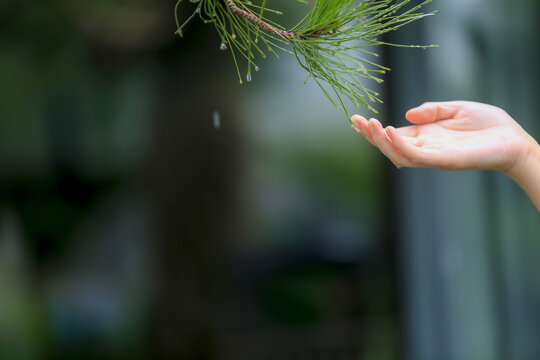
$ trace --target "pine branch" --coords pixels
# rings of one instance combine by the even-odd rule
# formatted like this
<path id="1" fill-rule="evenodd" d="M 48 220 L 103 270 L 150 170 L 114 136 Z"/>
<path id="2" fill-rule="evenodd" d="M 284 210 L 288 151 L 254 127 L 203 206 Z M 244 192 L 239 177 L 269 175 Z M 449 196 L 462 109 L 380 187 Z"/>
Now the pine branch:
<path id="1" fill-rule="evenodd" d="M 246 10 L 243 10 L 237 7 L 233 0 L 225 0 L 225 1 L 233 13 L 246 19 L 252 23 L 259 27 L 267 33 L 279 36 L 289 42 L 293 38 L 297 37 L 300 39 L 312 38 L 319 37 L 323 35 L 328 32 L 336 32 L 336 29 L 332 29 L 326 28 L 311 32 L 311 33 L 300 34 L 296 33 L 298 32 L 279 29 L 265 22 L 247 8 L 244 4 L 240 2 L 240 5 Z"/>
<path id="2" fill-rule="evenodd" d="M 246 0 L 189 0 L 197 5 L 193 13 L 181 25 L 178 20 L 178 8 L 183 0 L 179 0 L 175 9 L 178 33 L 181 37 L 183 28 L 197 15 L 206 23 L 213 23 L 222 40 L 221 49 L 225 51 L 229 49 L 233 57 L 240 83 L 244 81 L 239 65 L 242 58 L 247 64 L 246 80 L 251 82 L 252 68 L 258 71 L 259 67 L 255 62 L 257 57 L 266 58 L 269 52 L 279 58 L 276 50 L 280 50 L 295 56 L 300 64 L 308 73 L 308 77 L 314 80 L 334 105 L 348 116 L 345 103 L 346 99 L 357 107 L 364 106 L 377 113 L 372 104 L 380 103 L 379 94 L 364 85 L 363 81 L 369 80 L 378 83 L 382 82 L 381 76 L 389 70 L 370 58 L 375 58 L 379 55 L 367 48 L 382 45 L 406 47 L 428 47 L 424 46 L 389 44 L 379 40 L 383 35 L 424 17 L 432 15 L 436 12 L 422 13 L 418 11 L 432 1 L 427 0 L 420 4 L 406 9 L 411 0 L 315 0 L 315 4 L 305 17 L 294 27 L 288 30 L 271 20 L 268 15 L 281 15 L 281 12 L 267 8 L 267 0 L 260 0 L 260 6 Z M 296 0 L 302 4 L 306 1 Z"/>
<path id="3" fill-rule="evenodd" d="M 279 36 L 288 41 L 290 37 L 291 38 L 297 35 L 295 32 L 288 31 L 279 29 L 265 22 L 250 11 L 244 4 L 240 3 L 245 10 L 238 8 L 234 2 L 234 0 L 224 0 L 233 13 L 246 19 L 268 33 Z"/>

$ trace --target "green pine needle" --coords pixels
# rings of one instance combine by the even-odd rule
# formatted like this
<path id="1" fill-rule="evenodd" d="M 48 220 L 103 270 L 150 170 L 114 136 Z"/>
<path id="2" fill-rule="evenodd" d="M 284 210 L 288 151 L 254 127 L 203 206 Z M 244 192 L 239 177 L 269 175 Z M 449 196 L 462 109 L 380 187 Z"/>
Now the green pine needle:
<path id="1" fill-rule="evenodd" d="M 178 19 L 178 10 L 182 0 L 178 0 L 175 9 L 178 36 L 183 36 L 183 27 L 197 15 L 206 23 L 213 23 L 221 39 L 221 50 L 231 50 L 240 83 L 244 80 L 239 64 L 246 63 L 245 79 L 251 81 L 252 69 L 259 70 L 259 65 L 254 62 L 261 58 L 265 59 L 269 53 L 279 58 L 277 50 L 294 55 L 300 64 L 309 74 L 308 79 L 312 78 L 335 106 L 349 116 L 344 101 L 349 100 L 358 109 L 363 106 L 377 113 L 372 104 L 381 103 L 378 93 L 366 87 L 363 82 L 369 80 L 379 83 L 383 82 L 381 77 L 388 69 L 375 61 L 379 54 L 367 49 L 379 45 L 425 48 L 434 46 L 422 46 L 389 44 L 380 40 L 383 35 L 419 19 L 435 14 L 435 11 L 421 14 L 420 9 L 433 0 L 427 0 L 418 5 L 406 8 L 410 0 L 316 0 L 314 6 L 296 26 L 289 30 L 269 19 L 266 15 L 275 16 L 283 13 L 267 8 L 267 0 L 261 0 L 257 5 L 250 1 L 230 0 L 189 0 L 197 5 L 193 13 L 181 25 Z M 303 4 L 307 1 L 295 0 Z"/>

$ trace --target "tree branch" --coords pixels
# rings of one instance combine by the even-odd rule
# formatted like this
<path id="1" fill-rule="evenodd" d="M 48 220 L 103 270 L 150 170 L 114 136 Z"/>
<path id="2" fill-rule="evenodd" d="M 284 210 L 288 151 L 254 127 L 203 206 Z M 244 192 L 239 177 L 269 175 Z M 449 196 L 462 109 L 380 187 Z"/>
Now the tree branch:
<path id="1" fill-rule="evenodd" d="M 240 8 L 235 4 L 233 0 L 224 0 L 233 13 L 246 19 L 256 25 L 267 33 L 278 36 L 289 42 L 291 41 L 291 39 L 298 36 L 297 32 L 279 29 L 267 23 L 261 19 L 251 12 L 246 8 L 246 10 Z M 242 4 L 243 8 L 245 6 Z"/>
<path id="2" fill-rule="evenodd" d="M 380 102 L 378 93 L 366 87 L 361 80 L 365 79 L 382 82 L 381 76 L 389 69 L 365 57 L 364 55 L 378 56 L 374 52 L 365 50 L 365 47 L 375 45 L 390 45 L 402 47 L 418 47 L 410 45 L 389 44 L 378 40 L 380 36 L 427 16 L 434 15 L 435 11 L 425 13 L 417 11 L 433 0 L 420 0 L 418 4 L 407 9 L 410 0 L 383 0 L 342 1 L 316 0 L 309 13 L 291 30 L 285 29 L 262 16 L 266 6 L 266 0 L 262 4 L 260 15 L 250 8 L 247 0 L 191 0 L 199 4 L 190 17 L 180 25 L 177 10 L 182 0 L 177 0 L 175 15 L 178 29 L 177 33 L 181 36 L 183 27 L 198 14 L 203 21 L 213 23 L 223 42 L 220 49 L 227 50 L 226 43 L 231 45 L 231 51 L 240 83 L 242 79 L 237 53 L 248 63 L 246 78 L 250 81 L 252 65 L 258 71 L 252 46 L 257 47 L 257 52 L 262 58 L 266 58 L 266 50 L 278 56 L 274 47 L 296 56 L 299 63 L 309 74 L 334 105 L 348 114 L 344 100 L 349 100 L 357 107 L 362 105 L 376 112 L 371 103 Z M 266 49 L 257 46 L 258 35 L 265 41 Z M 281 43 L 286 41 L 292 49 Z"/>

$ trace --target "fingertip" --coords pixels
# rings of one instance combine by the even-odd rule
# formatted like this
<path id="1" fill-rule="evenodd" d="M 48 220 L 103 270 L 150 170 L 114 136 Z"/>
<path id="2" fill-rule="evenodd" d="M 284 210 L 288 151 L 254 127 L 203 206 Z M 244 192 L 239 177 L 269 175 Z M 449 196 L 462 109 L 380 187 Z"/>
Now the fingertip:
<path id="1" fill-rule="evenodd" d="M 368 128 L 370 131 L 372 135 L 377 133 L 377 126 L 373 119 L 369 119 L 367 123 Z"/>
<path id="2" fill-rule="evenodd" d="M 365 122 L 365 119 L 363 117 L 359 115 L 353 115 L 351 118 L 351 127 L 358 133 L 364 135 L 364 133 L 362 127 L 362 120 L 364 119 Z"/>
<path id="3" fill-rule="evenodd" d="M 396 138 L 400 136 L 397 131 L 393 126 L 388 126 L 385 130 L 386 135 L 388 138 L 392 143 L 395 143 L 396 139 Z"/>
<path id="4" fill-rule="evenodd" d="M 402 148 L 403 144 L 403 140 L 395 128 L 391 126 L 390 126 L 386 128 L 386 131 L 387 135 L 394 145 L 400 149 Z"/>
<path id="5" fill-rule="evenodd" d="M 386 129 L 387 134 L 392 138 L 393 137 L 395 137 L 396 133 L 396 129 L 392 126 L 388 126 Z"/>
<path id="6" fill-rule="evenodd" d="M 370 123 L 372 131 L 372 133 L 376 135 L 379 140 L 380 141 L 387 142 L 391 142 L 391 141 L 385 129 L 380 122 L 376 119 L 370 119 Z"/>
<path id="7" fill-rule="evenodd" d="M 390 128 L 387 132 L 390 139 L 395 148 L 407 158 L 409 162 L 409 166 L 416 167 L 420 166 L 424 158 L 422 153 L 419 148 L 414 147 L 403 138 L 394 128 Z"/>
<path id="8" fill-rule="evenodd" d="M 407 111 L 405 115 L 406 118 L 409 122 L 417 124 L 425 123 L 427 121 L 426 118 L 426 107 L 425 105 L 421 105 L 420 107 L 413 108 Z"/>
<path id="9" fill-rule="evenodd" d="M 376 128 L 382 128 L 382 125 L 378 120 L 374 118 L 370 118 L 368 124 L 369 122 L 370 127 L 371 127 L 376 130 L 378 129 Z"/>
<path id="10" fill-rule="evenodd" d="M 443 120 L 452 119 L 458 114 L 462 106 L 459 102 L 427 102 L 418 107 L 409 110 L 405 115 L 408 121 L 412 123 L 418 124 L 422 124 L 434 122 Z"/>
<path id="11" fill-rule="evenodd" d="M 410 115 L 416 111 L 417 111 L 418 108 L 416 107 L 414 108 L 412 108 L 408 110 L 405 114 L 405 117 L 408 119 Z"/>
<path id="12" fill-rule="evenodd" d="M 362 119 L 365 119 L 362 116 L 358 115 L 353 115 L 351 118 L 351 122 L 353 122 L 357 127 L 361 127 L 360 126 Z"/>

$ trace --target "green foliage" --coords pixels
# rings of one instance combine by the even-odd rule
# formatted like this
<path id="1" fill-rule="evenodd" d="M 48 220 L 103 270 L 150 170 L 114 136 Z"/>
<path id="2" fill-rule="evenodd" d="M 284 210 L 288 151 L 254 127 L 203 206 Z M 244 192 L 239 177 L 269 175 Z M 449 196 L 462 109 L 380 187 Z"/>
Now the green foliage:
<path id="1" fill-rule="evenodd" d="M 269 53 L 279 58 L 278 50 L 294 55 L 300 64 L 309 74 L 307 79 L 312 78 L 337 108 L 347 113 L 344 100 L 347 99 L 358 108 L 362 105 L 376 112 L 372 104 L 381 102 L 377 92 L 366 87 L 362 81 L 371 80 L 377 83 L 382 83 L 381 75 L 390 70 L 374 61 L 379 55 L 370 48 L 380 45 L 387 45 L 407 47 L 426 47 L 421 46 L 389 44 L 382 41 L 381 37 L 385 34 L 426 16 L 432 15 L 436 12 L 422 13 L 418 11 L 432 0 L 428 0 L 418 5 L 406 8 L 411 0 L 394 1 L 390 0 L 316 0 L 314 6 L 298 24 L 289 30 L 271 20 L 269 16 L 282 13 L 267 7 L 267 0 L 263 0 L 257 5 L 250 1 L 230 0 L 189 0 L 197 5 L 193 13 L 181 25 L 176 15 L 178 29 L 177 33 L 182 36 L 182 30 L 189 21 L 198 15 L 206 23 L 212 23 L 222 39 L 221 50 L 230 49 L 237 71 L 240 83 L 244 83 L 239 60 L 247 62 L 246 80 L 251 81 L 252 69 L 258 71 L 259 67 L 255 62 L 257 53 L 262 58 L 266 58 Z M 181 0 L 179 0 L 175 10 L 177 16 Z M 300 3 L 307 3 L 302 0 L 296 0 Z"/>

